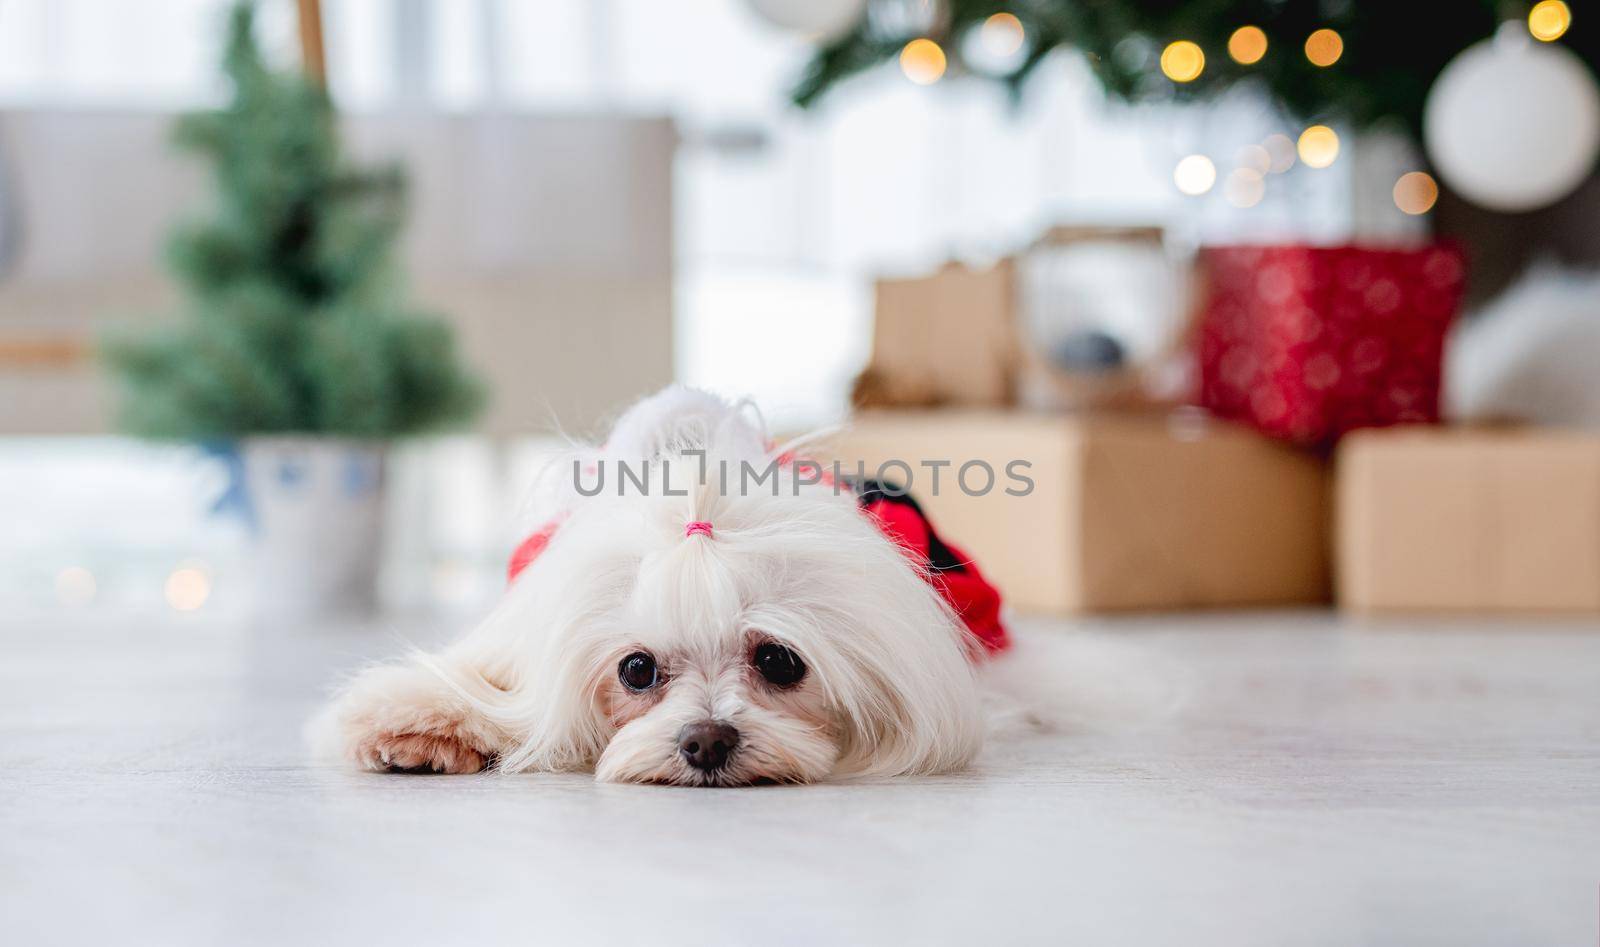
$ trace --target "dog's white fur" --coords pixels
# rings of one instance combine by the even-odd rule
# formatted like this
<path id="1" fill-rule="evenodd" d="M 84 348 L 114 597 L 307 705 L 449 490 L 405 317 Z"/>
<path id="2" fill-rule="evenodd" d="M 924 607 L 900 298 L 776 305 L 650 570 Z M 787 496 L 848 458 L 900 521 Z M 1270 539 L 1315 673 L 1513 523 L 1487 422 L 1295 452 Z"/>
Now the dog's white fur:
<path id="1" fill-rule="evenodd" d="M 862 515 L 850 493 L 785 472 L 775 497 L 769 482 L 741 490 L 741 464 L 762 472 L 777 454 L 748 410 L 700 392 L 674 387 L 641 402 L 621 417 L 604 445 L 575 462 L 612 466 L 601 494 L 583 498 L 573 486 L 573 467 L 560 472 L 566 486 L 548 517 L 563 519 L 549 547 L 515 580 L 487 621 L 445 650 L 365 671 L 351 682 L 323 716 L 317 730 L 343 757 L 364 768 L 473 772 L 493 763 L 506 772 L 591 770 L 603 781 L 737 786 L 760 781 L 807 782 L 840 775 L 941 773 L 962 768 L 978 752 L 984 728 L 971 642 L 956 617 L 899 548 Z M 684 725 L 713 720 L 737 727 L 740 740 L 724 768 L 707 773 L 685 763 L 677 738 Z M 809 673 L 792 689 L 775 688 L 750 666 L 753 650 L 767 640 L 788 647 L 803 658 Z M 642 695 L 618 682 L 619 662 L 641 649 L 655 656 L 665 681 Z M 618 460 L 638 471 L 647 460 L 649 491 L 617 487 Z M 686 535 L 686 523 L 713 523 L 712 535 Z"/>

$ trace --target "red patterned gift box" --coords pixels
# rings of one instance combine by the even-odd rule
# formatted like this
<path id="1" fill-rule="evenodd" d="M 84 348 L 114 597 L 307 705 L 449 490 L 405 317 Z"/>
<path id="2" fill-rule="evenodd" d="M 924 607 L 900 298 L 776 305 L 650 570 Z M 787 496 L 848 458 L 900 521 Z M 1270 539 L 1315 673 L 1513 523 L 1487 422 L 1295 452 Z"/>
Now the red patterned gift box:
<path id="1" fill-rule="evenodd" d="M 1202 251 L 1200 263 L 1206 284 L 1206 301 L 1197 332 L 1200 404 L 1218 416 L 1248 422 L 1269 435 L 1306 444 L 1328 444 L 1354 428 L 1438 421 L 1443 348 L 1447 330 L 1458 309 L 1465 271 L 1462 256 L 1454 246 L 1436 245 L 1410 250 L 1286 245 L 1214 247 Z"/>

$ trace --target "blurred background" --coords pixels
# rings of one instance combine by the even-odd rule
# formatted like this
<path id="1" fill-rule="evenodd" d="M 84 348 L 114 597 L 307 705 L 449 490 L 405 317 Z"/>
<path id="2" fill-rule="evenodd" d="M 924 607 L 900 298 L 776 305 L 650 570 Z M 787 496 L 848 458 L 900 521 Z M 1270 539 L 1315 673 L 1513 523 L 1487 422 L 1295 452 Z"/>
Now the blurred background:
<path id="1" fill-rule="evenodd" d="M 0 0 L 0 605 L 23 615 L 311 614 L 371 606 L 473 612 L 496 595 L 509 549 L 534 525 L 521 499 L 564 433 L 593 436 L 628 401 L 674 380 L 756 400 L 779 432 L 854 422 L 835 453 L 853 459 L 1029 460 L 1039 488 L 1025 503 L 943 496 L 931 504 L 1017 606 L 1042 612 L 1337 602 L 1356 608 L 1600 612 L 1600 281 L 1600 188 L 1593 174 L 1600 136 L 1593 11 L 1562 2 L 1362 3 L 1340 0 L 1080 4 L 1066 0 L 259 0 Z M 1450 562 L 1426 551 L 1455 535 Z"/>

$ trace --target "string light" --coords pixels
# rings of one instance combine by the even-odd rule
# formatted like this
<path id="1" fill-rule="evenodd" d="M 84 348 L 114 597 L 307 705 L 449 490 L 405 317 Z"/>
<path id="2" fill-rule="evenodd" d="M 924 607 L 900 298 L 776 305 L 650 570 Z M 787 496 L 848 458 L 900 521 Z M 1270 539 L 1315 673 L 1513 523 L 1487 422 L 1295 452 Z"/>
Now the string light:
<path id="1" fill-rule="evenodd" d="M 989 53 L 1001 58 L 1013 56 L 1021 49 L 1025 39 L 1025 33 L 1021 21 L 1012 13 L 1000 12 L 987 18 L 980 29 L 980 37 Z"/>
<path id="2" fill-rule="evenodd" d="M 1294 165 L 1296 158 L 1296 143 L 1286 135 L 1279 133 L 1274 133 L 1263 140 L 1263 146 L 1270 156 L 1268 171 L 1277 174 L 1286 172 Z"/>
<path id="3" fill-rule="evenodd" d="M 1529 31 L 1534 38 L 1543 42 L 1552 42 L 1566 33 L 1571 24 L 1571 11 L 1567 4 L 1561 0 L 1542 0 L 1530 9 L 1527 20 Z"/>
<path id="4" fill-rule="evenodd" d="M 1322 125 L 1313 125 L 1304 130 L 1299 137 L 1297 144 L 1297 152 L 1300 160 L 1309 167 L 1319 169 L 1328 167 L 1334 163 L 1338 156 L 1340 145 L 1337 134 L 1329 127 Z"/>
<path id="5" fill-rule="evenodd" d="M 1263 30 L 1252 25 L 1237 28 L 1230 37 L 1227 46 L 1230 57 L 1240 65 L 1252 65 L 1263 59 L 1268 47 L 1268 40 Z"/>
<path id="6" fill-rule="evenodd" d="M 97 582 L 93 574 L 86 568 L 79 566 L 69 566 L 57 573 L 55 580 L 55 590 L 58 598 L 61 602 L 69 604 L 80 604 L 92 601 L 97 593 Z"/>
<path id="7" fill-rule="evenodd" d="M 929 85 L 939 80 L 946 70 L 946 56 L 941 47 L 931 39 L 919 38 L 907 43 L 900 55 L 900 66 L 906 77 L 918 85 Z"/>
<path id="8" fill-rule="evenodd" d="M 1315 31 L 1307 38 L 1304 49 L 1307 60 L 1319 67 L 1328 67 L 1337 62 L 1342 55 L 1343 47 L 1342 37 L 1333 29 L 1323 28 Z"/>
<path id="9" fill-rule="evenodd" d="M 175 569 L 168 577 L 164 586 L 165 599 L 172 608 L 179 611 L 193 611 L 199 609 L 209 597 L 211 586 L 209 577 L 203 569 L 191 565 Z"/>
<path id="10" fill-rule="evenodd" d="M 1203 51 L 1196 43 L 1186 40 L 1179 40 L 1168 45 L 1163 51 L 1160 58 L 1160 66 L 1163 73 L 1174 82 L 1185 83 L 1192 81 L 1200 76 L 1204 70 L 1205 60 Z"/>
<path id="11" fill-rule="evenodd" d="M 1265 187 L 1262 174 L 1250 168 L 1237 168 L 1230 173 L 1224 188 L 1224 195 L 1227 201 L 1235 207 L 1244 208 L 1253 207 L 1263 199 Z"/>
<path id="12" fill-rule="evenodd" d="M 1272 163 L 1271 155 L 1265 147 L 1259 144 L 1248 144 L 1239 149 L 1235 157 L 1235 164 L 1240 167 L 1252 169 L 1258 173 L 1264 175 L 1271 169 Z"/>
<path id="13" fill-rule="evenodd" d="M 1439 194 L 1439 189 L 1435 180 L 1427 172 L 1413 171 L 1402 175 L 1397 181 L 1393 190 L 1393 198 L 1398 209 L 1409 215 L 1418 215 L 1426 213 L 1434 206 Z"/>
<path id="14" fill-rule="evenodd" d="M 1174 169 L 1174 182 L 1180 192 L 1190 196 L 1197 196 L 1208 192 L 1215 183 L 1216 170 L 1212 161 L 1202 154 L 1191 154 L 1180 160 Z"/>

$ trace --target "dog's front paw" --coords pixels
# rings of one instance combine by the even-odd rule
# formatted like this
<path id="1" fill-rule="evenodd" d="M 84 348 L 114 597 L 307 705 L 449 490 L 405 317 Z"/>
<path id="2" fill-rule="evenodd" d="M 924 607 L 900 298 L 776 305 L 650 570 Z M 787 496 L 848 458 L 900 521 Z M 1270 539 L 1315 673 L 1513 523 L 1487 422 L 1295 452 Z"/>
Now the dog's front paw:
<path id="1" fill-rule="evenodd" d="M 484 754 L 458 739 L 434 733 L 409 733 L 399 734 L 377 733 L 357 740 L 351 751 L 358 764 L 367 769 L 452 774 L 470 774 L 480 772 L 487 762 Z"/>
<path id="2" fill-rule="evenodd" d="M 484 770 L 503 743 L 502 734 L 433 671 L 425 667 L 401 665 L 369 669 L 355 679 L 314 725 L 313 742 L 320 755 L 341 757 L 366 770 L 468 774 Z"/>

